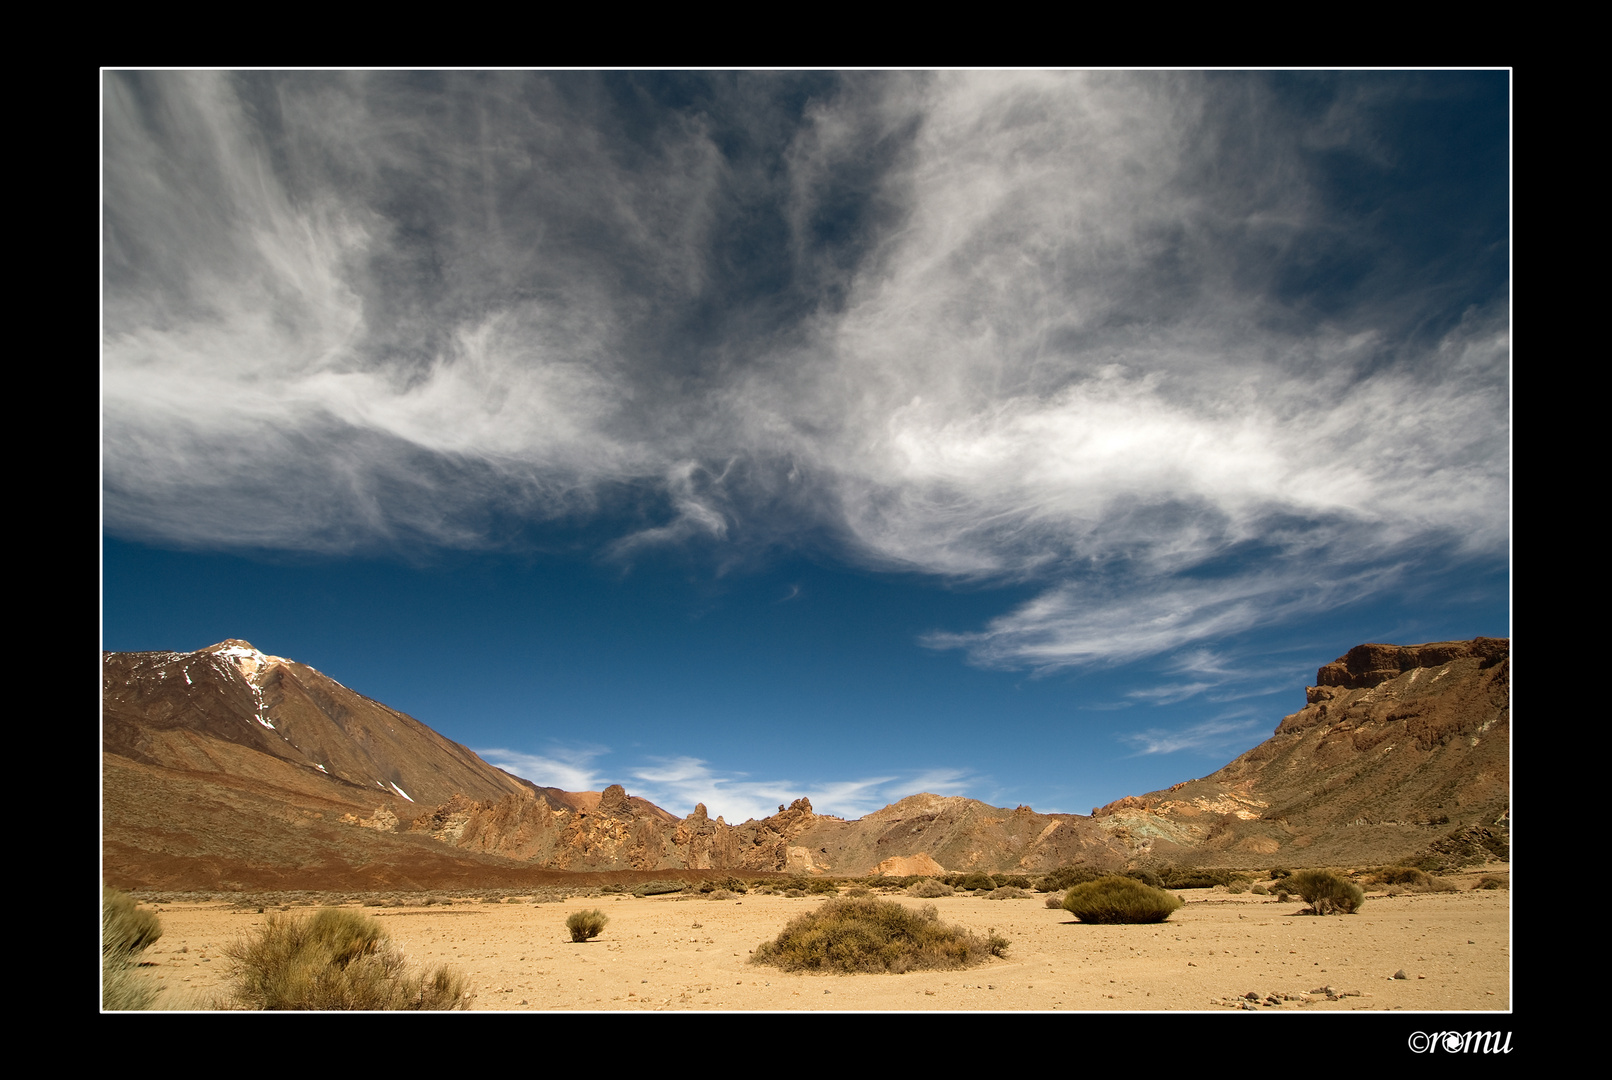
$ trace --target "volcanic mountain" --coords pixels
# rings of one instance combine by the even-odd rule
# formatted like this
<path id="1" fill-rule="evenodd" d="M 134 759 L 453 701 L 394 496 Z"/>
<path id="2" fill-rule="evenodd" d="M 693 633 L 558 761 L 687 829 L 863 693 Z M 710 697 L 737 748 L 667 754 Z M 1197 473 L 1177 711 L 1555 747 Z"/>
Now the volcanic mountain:
<path id="1" fill-rule="evenodd" d="M 1162 862 L 1226 866 L 1387 860 L 1430 849 L 1480 856 L 1503 846 L 1509 794 L 1509 642 L 1481 639 L 1406 647 L 1366 644 L 1321 669 L 1305 708 L 1283 720 L 1272 738 L 1209 777 L 1099 808 L 1091 817 L 1000 808 L 962 797 L 916 794 L 855 821 L 815 813 L 805 798 L 764 819 L 730 826 L 698 805 L 683 819 L 611 785 L 602 794 L 543 788 L 499 770 L 416 720 L 340 685 L 312 668 L 231 640 L 191 653 L 103 653 L 103 874 L 114 885 L 177 888 L 375 888 L 532 882 L 558 872 L 716 870 L 842 874 L 1037 871 L 1073 863 L 1110 867 Z"/>

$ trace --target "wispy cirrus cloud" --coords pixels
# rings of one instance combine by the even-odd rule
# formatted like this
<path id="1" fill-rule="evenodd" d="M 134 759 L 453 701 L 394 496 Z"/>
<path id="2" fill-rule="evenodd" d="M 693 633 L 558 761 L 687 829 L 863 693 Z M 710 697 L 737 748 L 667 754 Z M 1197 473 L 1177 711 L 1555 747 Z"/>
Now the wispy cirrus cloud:
<path id="1" fill-rule="evenodd" d="M 1053 670 L 1164 653 L 1356 600 L 1420 560 L 1504 560 L 1509 526 L 1509 355 L 1504 178 L 1479 191 L 1495 169 L 1410 176 L 1395 118 L 1433 91 L 1425 77 L 1318 77 L 1297 94 L 1275 77 L 1178 73 L 741 74 L 108 72 L 104 86 L 103 500 L 109 530 L 166 544 L 343 552 L 383 546 L 480 547 L 505 543 L 508 521 L 608 522 L 600 556 L 625 560 L 670 545 L 713 555 L 815 544 L 848 561 L 954 579 L 1032 582 L 1041 595 L 979 629 L 926 637 L 983 665 Z M 1369 200 L 1339 186 L 1362 170 L 1377 178 Z M 1479 93 L 1452 75 L 1436 92 Z"/>
<path id="2" fill-rule="evenodd" d="M 481 748 L 474 752 L 494 766 L 539 785 L 573 792 L 600 790 L 610 782 L 594 762 L 610 753 L 609 749 L 601 746 L 557 747 L 546 756 L 500 748 Z"/>
<path id="3" fill-rule="evenodd" d="M 1268 721 L 1249 717 L 1226 717 L 1202 721 L 1184 728 L 1169 730 L 1155 729 L 1119 735 L 1121 740 L 1135 747 L 1137 755 L 1149 755 L 1187 752 L 1217 757 L 1231 750 L 1242 749 L 1268 725 Z"/>

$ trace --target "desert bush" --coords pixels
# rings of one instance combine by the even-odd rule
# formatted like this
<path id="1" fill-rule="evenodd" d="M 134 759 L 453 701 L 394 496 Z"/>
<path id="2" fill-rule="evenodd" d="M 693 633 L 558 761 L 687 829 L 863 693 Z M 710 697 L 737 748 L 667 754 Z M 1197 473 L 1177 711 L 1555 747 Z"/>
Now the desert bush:
<path id="1" fill-rule="evenodd" d="M 1256 883 L 1250 889 L 1251 893 L 1257 895 L 1268 895 L 1270 891 L 1265 885 Z"/>
<path id="2" fill-rule="evenodd" d="M 997 888 L 997 883 L 990 875 L 976 872 L 964 875 L 960 881 L 947 880 L 947 884 L 970 891 L 991 891 Z"/>
<path id="3" fill-rule="evenodd" d="M 634 896 L 642 898 L 647 896 L 660 895 L 684 891 L 685 883 L 681 881 L 652 881 L 636 885 L 632 891 Z"/>
<path id="4" fill-rule="evenodd" d="M 719 888 L 708 894 L 708 898 L 714 901 L 733 899 L 735 894 L 727 889 L 723 888 Z"/>
<path id="5" fill-rule="evenodd" d="M 443 966 L 430 975 L 411 974 L 402 953 L 375 920 L 347 909 L 324 908 L 305 918 L 271 915 L 258 935 L 242 939 L 225 949 L 234 982 L 233 1003 L 241 1008 L 271 1010 L 446 1010 L 469 1008 L 469 997 L 462 977 Z"/>
<path id="6" fill-rule="evenodd" d="M 858 884 L 853 886 L 846 890 L 846 895 L 853 897 L 864 897 L 872 895 L 872 889 L 865 885 Z"/>
<path id="7" fill-rule="evenodd" d="M 161 922 L 154 913 L 139 908 L 135 900 L 126 893 L 103 886 L 102 957 L 102 1008 L 113 1011 L 149 1009 L 160 991 L 134 974 L 137 955 L 162 936 Z"/>
<path id="8" fill-rule="evenodd" d="M 1507 882 L 1502 878 L 1491 875 L 1484 875 L 1473 887 L 1474 890 L 1488 890 L 1499 889 L 1508 887 Z"/>
<path id="9" fill-rule="evenodd" d="M 1045 906 L 1050 909 L 1060 909 L 1063 905 L 1064 894 L 1060 893 L 1051 893 L 1045 897 Z"/>
<path id="10" fill-rule="evenodd" d="M 1229 886 L 1238 881 L 1246 883 L 1249 879 L 1247 875 L 1225 869 L 1173 867 L 1167 867 L 1159 870 L 1159 879 L 1156 887 L 1170 889 L 1211 888 L 1215 886 Z"/>
<path id="11" fill-rule="evenodd" d="M 1428 885 L 1432 879 L 1426 872 L 1414 866 L 1401 865 L 1380 868 L 1371 875 L 1371 880 L 1378 884 L 1389 885 Z"/>
<path id="12" fill-rule="evenodd" d="M 812 895 L 838 895 L 838 886 L 834 879 L 827 878 L 812 878 L 805 883 L 805 891 Z"/>
<path id="13" fill-rule="evenodd" d="M 951 969 L 970 966 L 993 956 L 1004 956 L 1010 942 L 994 932 L 984 937 L 941 922 L 933 904 L 915 910 L 893 900 L 848 897 L 832 899 L 815 910 L 791 920 L 777 938 L 756 948 L 751 962 L 776 966 L 786 971 L 901 972 L 925 969 Z"/>
<path id="14" fill-rule="evenodd" d="M 1005 885 L 986 894 L 985 898 L 993 900 L 1033 898 L 1033 894 L 1026 890 L 1012 886 Z"/>
<path id="15" fill-rule="evenodd" d="M 103 886 L 102 952 L 130 957 L 144 950 L 160 938 L 162 934 L 161 922 L 154 913 L 140 908 L 132 895 Z"/>
<path id="16" fill-rule="evenodd" d="M 1345 914 L 1354 913 L 1365 902 L 1364 893 L 1360 886 L 1329 871 L 1321 870 L 1306 870 L 1294 874 L 1288 881 L 1293 889 L 1309 904 L 1311 911 L 1316 914 L 1341 913 Z"/>
<path id="17" fill-rule="evenodd" d="M 1037 880 L 1034 887 L 1040 892 L 1062 892 L 1071 887 L 1109 875 L 1111 871 L 1098 870 L 1090 867 L 1074 866 L 1064 866 L 1043 876 Z"/>
<path id="18" fill-rule="evenodd" d="M 953 895 L 955 889 L 932 878 L 922 880 L 911 885 L 906 891 L 908 895 L 919 898 L 930 899 Z"/>
<path id="19" fill-rule="evenodd" d="M 1163 921 L 1182 905 L 1181 900 L 1169 892 L 1151 887 L 1136 879 L 1124 876 L 1110 876 L 1070 888 L 1061 905 L 1083 923 L 1154 923 Z"/>
<path id="20" fill-rule="evenodd" d="M 573 942 L 584 942 L 599 935 L 609 921 L 608 916 L 599 909 L 587 909 L 570 914 L 565 924 L 570 933 Z"/>

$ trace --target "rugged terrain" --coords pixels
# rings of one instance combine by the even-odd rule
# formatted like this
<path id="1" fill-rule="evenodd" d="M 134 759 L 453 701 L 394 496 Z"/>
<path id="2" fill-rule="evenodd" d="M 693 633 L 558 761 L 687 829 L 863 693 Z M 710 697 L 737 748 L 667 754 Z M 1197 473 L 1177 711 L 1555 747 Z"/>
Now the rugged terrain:
<path id="1" fill-rule="evenodd" d="M 1416 646 L 1363 645 L 1321 669 L 1304 708 L 1282 720 L 1273 737 L 1208 777 L 1118 801 L 1087 816 L 999 808 L 966 798 L 916 794 L 855 821 L 818 814 L 804 798 L 764 819 L 729 825 L 698 805 L 683 819 L 613 786 L 598 794 L 541 788 L 495 768 L 418 721 L 350 690 L 313 669 L 232 640 L 192 653 L 103 653 L 103 874 L 111 885 L 149 888 L 321 888 L 528 887 L 577 871 L 640 877 L 655 871 L 906 875 L 963 870 L 1038 872 L 1071 863 L 1112 868 L 1160 862 L 1224 866 L 1382 862 L 1434 852 L 1456 862 L 1504 855 L 1509 798 L 1509 642 L 1484 638 Z"/>

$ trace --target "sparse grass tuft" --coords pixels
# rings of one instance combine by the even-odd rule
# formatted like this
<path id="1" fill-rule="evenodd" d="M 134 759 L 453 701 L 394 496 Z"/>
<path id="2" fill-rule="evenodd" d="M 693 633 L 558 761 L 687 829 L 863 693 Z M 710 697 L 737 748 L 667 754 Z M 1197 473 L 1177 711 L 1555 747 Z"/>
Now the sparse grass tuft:
<path id="1" fill-rule="evenodd" d="M 776 966 L 788 971 L 899 973 L 913 970 L 962 968 L 1005 954 L 1010 942 L 994 932 L 984 937 L 941 922 L 933 904 L 915 910 L 893 900 L 848 897 L 830 900 L 820 907 L 791 921 L 776 939 L 757 948 L 751 962 Z"/>
<path id="2" fill-rule="evenodd" d="M 235 981 L 234 1004 L 241 1008 L 273 1010 L 446 1010 L 469 1008 L 469 998 L 463 978 L 444 966 L 429 976 L 410 974 L 403 956 L 376 921 L 351 910 L 324 908 L 305 918 L 270 915 L 264 928 L 254 937 L 244 938 L 225 949 Z"/>
<path id="3" fill-rule="evenodd" d="M 103 886 L 102 963 L 102 1008 L 111 1011 L 150 1009 L 160 990 L 135 975 L 136 956 L 162 936 L 161 922 L 154 913 L 139 908 L 134 898 L 120 891 Z"/>
<path id="4" fill-rule="evenodd" d="M 1321 870 L 1306 870 L 1295 873 L 1285 882 L 1301 896 L 1310 907 L 1311 912 L 1318 915 L 1332 913 L 1351 914 L 1357 911 L 1365 901 L 1364 892 L 1360 886 L 1329 871 Z"/>
<path id="5" fill-rule="evenodd" d="M 573 942 L 584 942 L 599 935 L 609 921 L 608 916 L 599 909 L 587 909 L 570 914 L 565 924 L 570 933 Z"/>
<path id="6" fill-rule="evenodd" d="M 1182 901 L 1169 892 L 1151 887 L 1136 879 L 1122 876 L 1110 876 L 1070 888 L 1061 905 L 1083 923 L 1129 924 L 1162 922 L 1182 905 Z"/>

